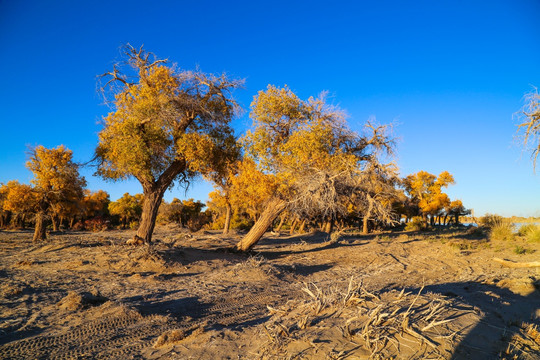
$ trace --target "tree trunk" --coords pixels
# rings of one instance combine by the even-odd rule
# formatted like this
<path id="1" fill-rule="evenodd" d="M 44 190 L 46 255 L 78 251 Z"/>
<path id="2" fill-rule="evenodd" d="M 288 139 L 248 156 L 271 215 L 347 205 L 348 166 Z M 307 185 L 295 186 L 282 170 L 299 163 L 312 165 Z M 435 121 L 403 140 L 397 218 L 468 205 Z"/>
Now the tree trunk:
<path id="1" fill-rule="evenodd" d="M 369 232 L 369 223 L 368 225 L 369 218 L 366 216 L 364 216 L 363 219 L 362 233 L 364 234 L 368 234 Z"/>
<path id="2" fill-rule="evenodd" d="M 306 220 L 303 220 L 299 228 L 298 233 L 303 234 L 304 232 L 305 227 L 306 223 Z"/>
<path id="3" fill-rule="evenodd" d="M 33 237 L 33 241 L 47 240 L 46 228 L 45 217 L 45 212 L 43 211 L 39 211 L 36 215 L 35 229 Z"/>
<path id="4" fill-rule="evenodd" d="M 290 230 L 290 235 L 293 235 L 295 230 L 298 223 L 298 220 L 299 219 L 295 218 L 291 225 Z"/>
<path id="5" fill-rule="evenodd" d="M 70 229 L 73 229 L 75 223 L 76 217 L 74 216 L 70 218 L 70 221 L 69 225 Z"/>
<path id="6" fill-rule="evenodd" d="M 223 232 L 223 234 L 228 234 L 230 226 L 232 210 L 232 208 L 229 202 L 227 200 L 226 205 L 226 214 Z"/>
<path id="7" fill-rule="evenodd" d="M 25 229 L 25 223 L 26 215 L 27 214 L 23 213 L 18 217 L 19 221 L 18 219 L 19 223 L 19 227 L 22 229 Z"/>
<path id="8" fill-rule="evenodd" d="M 331 234 L 333 230 L 334 224 L 333 220 L 331 219 L 327 221 L 324 226 L 324 232 Z"/>
<path id="9" fill-rule="evenodd" d="M 287 206 L 287 202 L 284 201 L 278 198 L 275 198 L 270 200 L 267 204 L 265 209 L 257 221 L 243 239 L 236 245 L 236 249 L 242 251 L 247 251 L 251 249 L 262 237 L 266 231 L 276 218 Z"/>
<path id="10" fill-rule="evenodd" d="M 369 232 L 369 228 L 368 224 L 369 220 L 370 219 L 374 204 L 373 200 L 368 195 L 368 199 L 369 203 L 367 211 L 363 219 L 363 234 L 368 234 Z"/>
<path id="11" fill-rule="evenodd" d="M 59 222 L 58 216 L 53 214 L 51 217 L 53 229 L 54 232 L 58 232 L 59 228 L 58 224 Z"/>
<path id="12" fill-rule="evenodd" d="M 144 190 L 144 197 L 142 214 L 140 224 L 136 234 L 133 239 L 136 244 L 140 243 L 141 241 L 145 243 L 151 243 L 152 236 L 158 212 L 166 187 L 160 188 L 153 187 L 149 190 Z"/>
<path id="13" fill-rule="evenodd" d="M 459 214 L 455 214 L 455 225 L 459 225 Z"/>
<path id="14" fill-rule="evenodd" d="M 278 232 L 279 233 L 285 221 L 286 217 L 284 214 L 282 217 L 281 215 L 280 221 L 276 229 L 275 228 L 275 232 Z"/>

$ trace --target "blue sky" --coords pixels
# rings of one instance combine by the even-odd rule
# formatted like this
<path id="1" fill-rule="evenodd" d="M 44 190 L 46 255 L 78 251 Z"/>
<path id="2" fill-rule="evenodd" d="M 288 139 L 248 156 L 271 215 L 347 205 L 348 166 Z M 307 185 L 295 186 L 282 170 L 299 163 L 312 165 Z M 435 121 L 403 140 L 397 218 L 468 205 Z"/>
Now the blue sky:
<path id="1" fill-rule="evenodd" d="M 254 94 L 269 84 L 288 85 L 303 98 L 328 90 L 333 103 L 348 111 L 351 128 L 359 130 L 367 119 L 374 117 L 381 123 L 396 122 L 395 135 L 399 138 L 396 159 L 403 176 L 422 170 L 437 173 L 447 169 L 458 182 L 447 190 L 451 198 L 459 198 L 478 215 L 488 212 L 506 215 L 540 216 L 540 174 L 535 174 L 529 157 L 514 140 L 516 120 L 511 117 L 523 104 L 523 95 L 540 83 L 540 2 L 536 0 L 494 1 L 352 1 L 321 2 L 315 1 L 152 1 L 32 1 L 0 0 L 0 182 L 16 179 L 27 183 L 32 175 L 24 168 L 26 145 L 56 146 L 62 143 L 73 150 L 77 161 L 85 162 L 91 158 L 96 145 L 100 118 L 109 111 L 96 91 L 96 76 L 110 69 L 113 62 L 119 59 L 119 47 L 126 42 L 145 48 L 187 69 L 198 66 L 205 72 L 227 72 L 231 77 L 246 78 L 245 88 L 234 93 L 247 112 L 233 123 L 238 135 L 251 125 L 247 111 Z M 83 169 L 89 188 L 107 190 L 115 200 L 125 192 L 136 193 L 142 191 L 135 181 L 109 183 L 92 176 L 93 169 Z M 186 196 L 205 200 L 212 186 L 197 181 Z M 165 197 L 186 197 L 182 189 L 176 189 Z"/>

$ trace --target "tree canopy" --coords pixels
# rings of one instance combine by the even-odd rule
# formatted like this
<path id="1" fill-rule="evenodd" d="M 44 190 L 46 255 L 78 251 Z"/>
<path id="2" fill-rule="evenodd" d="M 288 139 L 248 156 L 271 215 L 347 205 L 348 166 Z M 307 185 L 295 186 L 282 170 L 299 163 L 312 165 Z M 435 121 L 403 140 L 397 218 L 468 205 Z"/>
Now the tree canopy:
<path id="1" fill-rule="evenodd" d="M 419 171 L 418 173 L 412 174 L 406 177 L 403 182 L 406 190 L 410 195 L 412 199 L 418 206 L 425 219 L 430 215 L 433 221 L 434 216 L 436 215 L 445 208 L 450 206 L 450 199 L 447 194 L 442 192 L 442 188 L 445 188 L 455 183 L 453 176 L 449 172 L 445 171 L 441 172 L 438 177 L 425 171 Z"/>
<path id="2" fill-rule="evenodd" d="M 135 240 L 150 241 L 160 203 L 164 192 L 177 180 L 186 187 L 197 174 L 208 172 L 215 167 L 216 154 L 230 142 L 233 132 L 229 125 L 237 110 L 237 105 L 230 92 L 241 85 L 241 81 L 231 80 L 224 74 L 218 76 L 197 71 L 181 70 L 176 65 L 167 65 L 167 59 L 159 59 L 152 54 L 128 45 L 124 49 L 125 66 L 115 65 L 111 71 L 104 74 L 103 79 L 107 80 L 103 88 L 112 94 L 112 111 L 103 120 L 103 128 L 99 134 L 99 144 L 96 150 L 98 165 L 97 173 L 105 178 L 115 180 L 135 177 L 143 187 L 144 199 L 142 219 Z"/>
<path id="3" fill-rule="evenodd" d="M 272 179 L 264 183 L 272 185 L 272 195 L 266 205 L 266 209 L 252 229 L 236 247 L 241 250 L 247 250 L 255 244 L 278 214 L 288 207 L 300 213 L 329 218 L 333 218 L 337 213 L 347 213 L 347 206 L 342 198 L 351 196 L 359 187 L 358 176 L 365 170 L 369 163 L 377 160 L 377 156 L 380 151 L 391 153 L 393 144 L 387 133 L 388 127 L 367 124 L 368 134 L 362 135 L 350 130 L 346 124 L 344 112 L 338 108 L 327 104 L 324 94 L 317 98 L 311 97 L 307 100 L 302 100 L 287 87 L 281 88 L 269 85 L 266 91 L 260 91 L 252 103 L 250 116 L 253 120 L 253 129 L 248 131 L 243 139 L 247 156 L 252 158 L 257 171 Z"/>

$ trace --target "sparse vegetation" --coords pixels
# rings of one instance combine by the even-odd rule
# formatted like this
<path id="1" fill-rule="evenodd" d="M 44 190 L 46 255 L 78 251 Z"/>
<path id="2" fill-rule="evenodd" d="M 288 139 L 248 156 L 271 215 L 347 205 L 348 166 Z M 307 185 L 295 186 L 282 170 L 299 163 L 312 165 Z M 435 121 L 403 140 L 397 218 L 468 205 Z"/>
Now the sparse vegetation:
<path id="1" fill-rule="evenodd" d="M 426 225 L 424 221 L 421 217 L 417 216 L 414 216 L 407 224 L 406 222 L 405 231 L 417 231 L 424 230 L 426 229 Z"/>
<path id="2" fill-rule="evenodd" d="M 527 225 L 522 225 L 518 231 L 518 235 L 528 240 L 526 241 L 533 242 L 540 242 L 540 226 L 539 226 L 535 224 L 525 224 Z"/>
<path id="3" fill-rule="evenodd" d="M 508 221 L 504 219 L 500 220 L 497 220 L 491 223 L 489 230 L 489 236 L 490 240 L 501 241 L 508 241 L 513 240 L 515 236 L 514 231 L 514 225 Z"/>
<path id="4" fill-rule="evenodd" d="M 519 245 L 516 245 L 514 249 L 514 253 L 519 255 L 526 254 L 534 252 L 534 250 L 529 249 Z"/>
<path id="5" fill-rule="evenodd" d="M 349 128 L 344 111 L 330 104 L 325 94 L 303 100 L 288 87 L 269 86 L 254 97 L 251 107 L 252 127 L 238 140 L 230 124 L 240 110 L 231 93 L 243 83 L 225 76 L 185 70 L 129 44 L 123 48 L 124 59 L 102 76 L 102 91 L 113 110 L 104 117 L 94 160 L 98 175 L 108 180 L 136 179 L 142 187 L 143 194 L 125 194 L 113 202 L 105 191 L 89 191 L 70 150 L 62 145 L 49 149 L 42 146 L 31 147 L 27 166 L 34 176 L 30 185 L 13 180 L 0 185 L 0 229 L 19 229 L 5 234 L 0 275 L 7 278 L 0 286 L 8 305 L 1 315 L 0 334 L 11 338 L 0 346 L 0 357 L 25 357 L 24 346 L 30 344 L 30 357 L 80 358 L 96 356 L 101 343 L 107 342 L 108 358 L 133 357 L 137 351 L 152 346 L 150 357 L 161 356 L 173 347 L 184 355 L 189 354 L 188 344 L 232 343 L 246 357 L 289 359 L 324 355 L 327 359 L 344 359 L 356 353 L 371 359 L 402 358 L 443 358 L 457 354 L 469 328 L 479 329 L 480 319 L 494 329 L 514 332 L 505 353 L 516 358 L 527 351 L 540 351 L 537 327 L 526 323 L 519 328 L 497 311 L 503 304 L 513 311 L 512 303 L 527 304 L 526 319 L 532 318 L 537 304 L 531 296 L 539 282 L 523 269 L 540 267 L 526 256 L 540 250 L 540 227 L 531 219 L 515 233 L 513 220 L 489 213 L 478 220 L 479 227 L 467 228 L 459 222 L 472 213 L 459 199 L 452 200 L 443 190 L 456 182 L 448 170 L 435 175 L 423 170 L 402 178 L 392 158 L 396 147 L 391 126 L 367 121 L 360 133 Z M 531 145 L 534 164 L 540 152 L 539 95 L 529 93 L 523 115 L 524 145 Z M 207 204 L 195 199 L 163 201 L 164 193 L 176 183 L 187 189 L 197 177 L 213 182 L 214 189 Z M 134 303 L 143 312 L 122 310 L 120 314 L 106 313 L 114 301 Z M 34 226 L 33 241 L 54 238 L 53 243 L 25 244 L 25 226 Z M 62 334 L 48 335 L 49 318 L 63 322 Z M 232 325 L 249 328 L 249 342 L 240 345 L 234 341 L 244 335 Z M 260 243 L 261 251 L 246 256 L 271 228 L 271 241 Z M 353 280 L 354 276 L 373 279 L 373 289 Z M 155 223 L 171 232 L 153 239 Z M 523 272 L 515 279 L 496 265 Z M 81 324 L 88 314 L 93 315 L 88 332 Z M 504 341 L 488 332 L 478 339 L 492 338 L 499 345 Z M 75 235 L 60 229 L 87 230 Z M 66 329 L 75 323 L 77 330 L 66 335 Z M 94 285 L 103 285 L 106 298 Z M 36 337 L 19 341 L 27 333 Z M 523 259 L 502 259 L 502 255 Z M 237 332 L 226 338 L 225 331 Z"/>

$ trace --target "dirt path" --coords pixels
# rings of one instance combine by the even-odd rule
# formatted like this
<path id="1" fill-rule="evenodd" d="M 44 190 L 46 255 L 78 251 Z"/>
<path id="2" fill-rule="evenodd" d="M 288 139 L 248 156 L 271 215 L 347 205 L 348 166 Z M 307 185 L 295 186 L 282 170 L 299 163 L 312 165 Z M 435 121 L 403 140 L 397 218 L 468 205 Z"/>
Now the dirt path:
<path id="1" fill-rule="evenodd" d="M 131 358 L 152 359 L 192 358 L 196 359 L 367 358 L 371 357 L 480 359 L 507 358 L 539 359 L 540 334 L 536 339 L 534 326 L 539 325 L 540 297 L 536 288 L 540 274 L 535 268 L 509 269 L 491 260 L 496 257 L 517 261 L 538 261 L 539 244 L 523 243 L 530 251 L 523 255 L 513 254 L 514 243 L 490 243 L 461 232 L 418 234 L 389 233 L 370 236 L 346 235 L 334 244 L 323 234 L 266 238 L 250 256 L 229 251 L 239 236 L 223 237 L 216 233 L 202 232 L 194 236 L 171 228 L 158 228 L 155 246 L 136 248 L 122 245 L 133 234 L 117 231 L 98 233 L 69 233 L 53 235 L 47 244 L 32 244 L 30 231 L 0 232 L 0 358 L 11 359 Z"/>

